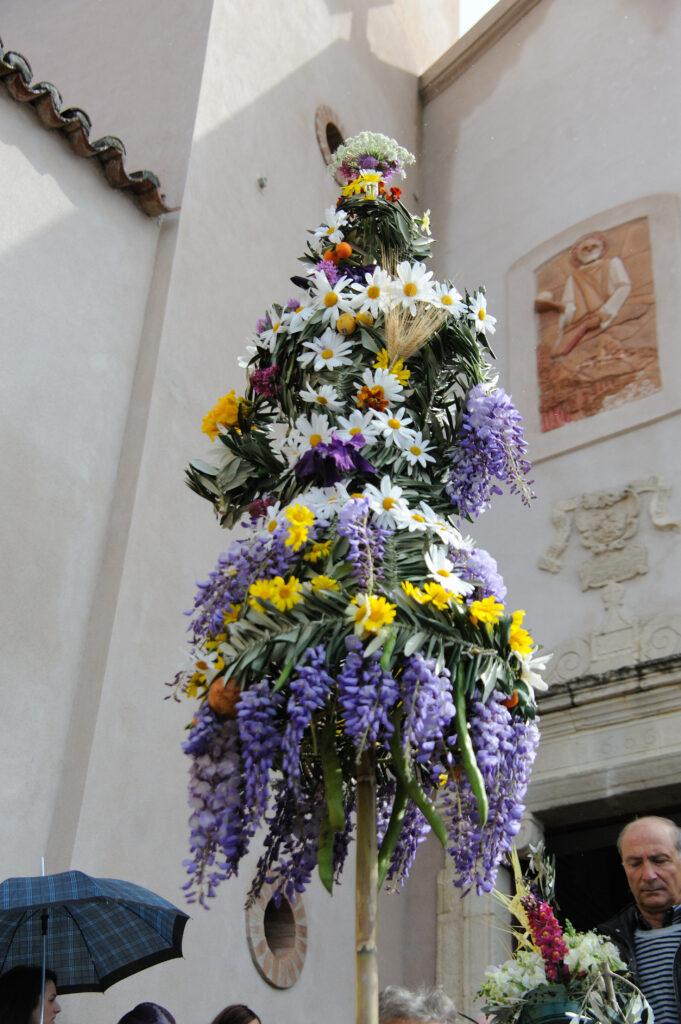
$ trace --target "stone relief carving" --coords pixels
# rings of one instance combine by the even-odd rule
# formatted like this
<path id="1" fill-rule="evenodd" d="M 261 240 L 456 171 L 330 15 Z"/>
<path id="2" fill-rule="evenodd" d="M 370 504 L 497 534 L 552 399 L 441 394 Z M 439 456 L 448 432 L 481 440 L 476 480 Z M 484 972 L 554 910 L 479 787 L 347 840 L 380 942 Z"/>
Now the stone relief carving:
<path id="1" fill-rule="evenodd" d="M 541 430 L 548 431 L 661 390 L 649 226 L 647 217 L 640 217 L 603 232 L 589 232 L 535 271 L 537 291 L 534 306 L 538 316 L 537 366 L 539 383 Z"/>
<path id="2" fill-rule="evenodd" d="M 681 524 L 669 516 L 668 508 L 671 486 L 662 478 L 652 476 L 631 483 L 617 490 L 606 490 L 563 500 L 555 504 L 552 520 L 557 532 L 556 539 L 538 561 L 539 569 L 557 574 L 562 568 L 561 557 L 568 547 L 573 522 L 582 546 L 591 555 L 579 566 L 578 574 L 582 590 L 601 589 L 605 615 L 602 624 L 586 638 L 575 638 L 555 651 L 548 668 L 547 681 L 565 681 L 592 673 L 601 673 L 628 665 L 681 652 L 681 614 L 660 614 L 644 622 L 631 622 L 622 615 L 625 582 L 648 571 L 647 550 L 641 543 L 632 543 L 639 528 L 642 495 L 649 495 L 648 514 L 653 525 L 660 530 L 679 529 Z"/>
<path id="3" fill-rule="evenodd" d="M 582 589 L 605 587 L 609 581 L 621 582 L 647 572 L 647 558 L 645 549 L 640 545 L 628 543 L 638 530 L 640 506 L 639 494 L 651 494 L 648 509 L 650 520 L 657 529 L 679 529 L 679 523 L 668 516 L 668 505 L 671 489 L 670 484 L 657 476 L 635 481 L 620 489 L 581 495 L 558 502 L 554 507 L 552 518 L 557 534 L 556 539 L 538 561 L 539 569 L 557 574 L 562 568 L 561 557 L 568 547 L 573 520 L 579 533 L 582 546 L 592 552 L 592 557 L 581 564 L 579 572 Z"/>

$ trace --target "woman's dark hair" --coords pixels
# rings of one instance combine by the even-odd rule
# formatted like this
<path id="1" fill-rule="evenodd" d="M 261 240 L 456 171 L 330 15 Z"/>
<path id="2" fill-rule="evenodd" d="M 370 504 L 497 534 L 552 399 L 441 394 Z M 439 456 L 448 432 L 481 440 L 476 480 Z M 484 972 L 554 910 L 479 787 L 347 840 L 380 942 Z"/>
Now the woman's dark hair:
<path id="1" fill-rule="evenodd" d="M 244 1004 L 233 1004 L 224 1008 L 213 1020 L 211 1024 L 250 1024 L 259 1020 L 256 1014 Z"/>
<path id="2" fill-rule="evenodd" d="M 0 1021 L 4 1024 L 29 1024 L 32 1013 L 38 1006 L 40 1001 L 42 985 L 42 967 L 24 966 L 17 966 L 0 976 Z M 57 978 L 53 971 L 46 969 L 45 974 L 45 981 L 51 981 L 57 986 Z"/>
<path id="3" fill-rule="evenodd" d="M 144 1002 L 138 1004 L 121 1018 L 118 1024 L 176 1024 L 175 1019 L 171 1013 L 163 1007 L 158 1004 L 151 1002 Z"/>

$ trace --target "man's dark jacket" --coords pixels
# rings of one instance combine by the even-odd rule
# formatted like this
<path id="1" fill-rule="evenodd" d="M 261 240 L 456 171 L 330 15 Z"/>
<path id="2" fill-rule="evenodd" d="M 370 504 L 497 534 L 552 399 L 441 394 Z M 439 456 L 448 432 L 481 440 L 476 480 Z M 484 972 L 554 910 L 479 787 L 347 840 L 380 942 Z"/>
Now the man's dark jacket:
<path id="1" fill-rule="evenodd" d="M 642 917 L 635 903 L 632 903 L 606 922 L 596 927 L 598 932 L 607 936 L 617 945 L 621 955 L 632 971 L 635 983 L 639 984 L 635 951 L 634 933 L 637 928 L 649 929 L 649 926 Z M 676 953 L 674 961 L 674 982 L 677 1010 L 681 1022 L 681 944 Z M 674 917 L 674 908 L 670 908 L 667 912 L 663 922 L 663 926 L 672 925 Z"/>

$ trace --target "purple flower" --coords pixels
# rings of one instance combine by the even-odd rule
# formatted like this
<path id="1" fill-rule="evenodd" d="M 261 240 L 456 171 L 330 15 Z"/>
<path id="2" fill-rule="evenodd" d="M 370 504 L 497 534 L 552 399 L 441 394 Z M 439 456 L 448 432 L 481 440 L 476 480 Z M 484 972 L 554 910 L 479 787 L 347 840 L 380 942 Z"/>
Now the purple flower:
<path id="1" fill-rule="evenodd" d="M 540 734 L 534 722 L 527 722 L 504 706 L 504 694 L 494 690 L 484 704 L 479 695 L 474 699 L 469 713 L 470 736 L 489 802 L 488 818 L 484 826 L 480 826 L 476 800 L 465 771 L 456 771 L 454 780 L 442 790 L 442 806 L 450 843 L 448 851 L 453 857 L 457 874 L 454 884 L 468 891 L 474 884 L 478 893 L 491 891 L 494 886 L 497 870 L 503 856 L 509 852 L 515 835 L 519 830 L 524 808 L 523 802 Z"/>
<path id="2" fill-rule="evenodd" d="M 269 792 L 269 774 L 280 746 L 281 740 L 277 720 L 283 701 L 282 694 L 272 692 L 269 680 L 264 679 L 242 692 L 237 708 L 237 718 L 243 759 L 245 801 L 256 823 L 260 821 L 266 810 Z"/>
<path id="3" fill-rule="evenodd" d="M 347 502 L 338 516 L 337 533 L 348 539 L 349 545 L 347 560 L 352 566 L 352 572 L 359 583 L 360 589 L 371 592 L 376 581 L 382 579 L 385 543 L 392 534 L 390 530 L 376 525 L 369 520 L 369 507 L 368 500 L 364 498 L 354 498 Z"/>
<path id="4" fill-rule="evenodd" d="M 478 384 L 469 392 L 457 446 L 453 456 L 449 480 L 446 489 L 452 503 L 456 505 L 461 516 L 476 517 L 489 506 L 492 495 L 504 493 L 495 481 L 507 484 L 510 493 L 519 493 L 524 503 L 528 504 L 533 495 L 526 477 L 532 467 L 525 457 L 527 450 L 521 417 L 508 395 L 501 389 L 489 391 L 485 384 Z"/>
<path id="5" fill-rule="evenodd" d="M 449 670 L 443 668 L 438 674 L 435 659 L 427 659 L 418 653 L 408 657 L 399 683 L 403 708 L 403 746 L 412 746 L 417 763 L 427 764 L 433 761 L 435 751 L 442 747 L 442 755 L 446 753 L 443 743 L 449 725 L 455 714 L 455 708 L 452 700 Z"/>
<path id="6" fill-rule="evenodd" d="M 389 716 L 398 696 L 397 685 L 391 673 L 380 666 L 380 652 L 376 652 L 368 658 L 364 657 L 361 641 L 356 636 L 348 636 L 345 641 L 347 652 L 345 662 L 337 675 L 339 700 L 345 721 L 344 733 L 353 740 L 358 753 L 362 751 L 366 745 L 376 743 L 380 738 L 387 739 L 392 735 L 394 728 Z"/>
<path id="7" fill-rule="evenodd" d="M 206 907 L 206 899 L 215 895 L 216 886 L 223 880 L 236 873 L 240 859 L 246 854 L 255 826 L 244 803 L 241 781 L 238 726 L 234 719 L 225 719 L 216 723 L 216 727 L 211 729 L 210 741 L 198 747 L 193 746 L 190 738 L 188 752 L 193 758 L 190 770 L 189 801 L 192 811 L 189 821 L 191 857 L 184 862 L 191 880 L 184 886 L 190 902 L 197 901 Z M 207 712 L 202 719 L 204 725 L 211 721 Z"/>
<path id="8" fill-rule="evenodd" d="M 251 383 L 253 391 L 269 399 L 275 399 L 277 395 L 279 387 L 278 379 L 279 369 L 277 363 L 262 369 L 255 370 L 251 376 Z"/>
<path id="9" fill-rule="evenodd" d="M 300 744 L 305 732 L 309 727 L 313 711 L 324 708 L 334 685 L 334 681 L 325 668 L 325 650 L 322 644 L 314 648 L 308 648 L 304 653 L 289 684 L 289 697 L 287 705 L 287 713 L 288 719 L 282 741 L 282 769 L 288 777 L 289 783 L 297 794 L 300 789 Z"/>
<path id="10" fill-rule="evenodd" d="M 360 433 L 347 440 L 342 440 L 332 433 L 332 441 L 327 443 L 322 442 L 307 450 L 295 466 L 295 474 L 299 481 L 311 477 L 313 481 L 323 487 L 331 487 L 353 473 L 375 473 L 374 467 L 358 452 L 366 443 L 363 437 Z"/>
<path id="11" fill-rule="evenodd" d="M 496 560 L 484 549 L 476 548 L 463 548 L 459 549 L 449 548 L 449 555 L 461 578 L 474 584 L 476 589 L 471 596 L 471 600 L 479 600 L 492 595 L 501 603 L 505 601 L 507 590 L 503 578 L 499 573 Z"/>

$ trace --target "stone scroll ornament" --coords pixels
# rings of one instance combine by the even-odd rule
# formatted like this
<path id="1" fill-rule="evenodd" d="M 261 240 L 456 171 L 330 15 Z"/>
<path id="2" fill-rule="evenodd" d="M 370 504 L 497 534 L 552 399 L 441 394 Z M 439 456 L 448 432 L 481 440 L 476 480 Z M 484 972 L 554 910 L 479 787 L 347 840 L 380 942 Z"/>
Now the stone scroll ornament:
<path id="1" fill-rule="evenodd" d="M 213 505 L 221 525 L 242 529 L 198 589 L 191 619 L 188 660 L 171 686 L 196 704 L 183 748 L 190 759 L 190 846 L 188 895 L 203 904 L 234 873 L 259 827 L 265 833 L 250 896 L 273 884 L 274 898 L 294 902 L 316 871 L 329 893 L 340 879 L 351 842 L 356 839 L 358 944 L 375 965 L 375 900 L 378 883 L 399 887 L 407 877 L 418 846 L 432 829 L 454 860 L 457 887 L 488 891 L 521 823 L 523 800 L 538 741 L 534 690 L 542 689 L 545 660 L 522 624 L 524 612 L 505 608 L 506 589 L 494 558 L 463 532 L 505 485 L 529 505 L 531 494 L 521 416 L 489 371 L 489 338 L 496 326 L 483 289 L 461 295 L 449 280 L 436 281 L 426 264 L 431 248 L 429 217 L 412 217 L 389 180 L 415 158 L 386 136 L 363 132 L 338 149 L 328 171 L 348 182 L 309 237 L 292 298 L 270 305 L 250 336 L 242 362 L 246 378 L 241 394 L 232 388 L 205 417 L 202 430 L 215 442 L 209 457 L 189 463 L 188 485 Z M 362 1021 L 375 1020 L 375 971 L 358 997 Z"/>

